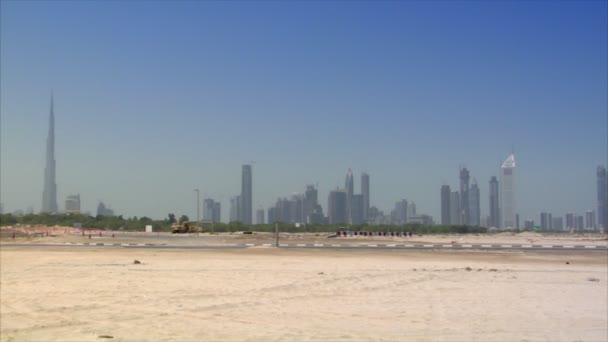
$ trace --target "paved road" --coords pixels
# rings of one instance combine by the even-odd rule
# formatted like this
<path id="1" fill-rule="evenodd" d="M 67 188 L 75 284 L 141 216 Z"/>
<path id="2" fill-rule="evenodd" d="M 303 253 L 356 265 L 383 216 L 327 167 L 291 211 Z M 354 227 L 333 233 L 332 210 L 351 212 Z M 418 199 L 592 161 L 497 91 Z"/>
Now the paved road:
<path id="1" fill-rule="evenodd" d="M 491 244 L 288 244 L 280 243 L 279 248 L 286 248 L 325 249 L 388 249 L 411 250 L 432 250 L 436 249 L 449 250 L 540 250 L 545 251 L 549 250 L 553 251 L 557 250 L 598 251 L 608 251 L 608 246 L 604 245 L 600 246 L 590 245 L 526 245 L 514 244 L 516 245 L 504 244 L 497 245 Z M 114 243 L 55 243 L 51 244 L 1 244 L 0 248 L 21 247 L 83 247 L 126 248 L 174 249 L 241 249 L 251 247 L 271 247 L 275 245 L 271 244 L 252 244 L 230 245 L 204 245 L 186 246 L 154 244 Z"/>

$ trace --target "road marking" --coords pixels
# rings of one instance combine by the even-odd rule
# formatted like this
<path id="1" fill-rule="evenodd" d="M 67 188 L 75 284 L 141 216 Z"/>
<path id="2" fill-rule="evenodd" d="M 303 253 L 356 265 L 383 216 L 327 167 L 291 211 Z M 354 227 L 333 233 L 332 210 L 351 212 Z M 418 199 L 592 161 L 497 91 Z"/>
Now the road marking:
<path id="1" fill-rule="evenodd" d="M 414 247 L 414 245 L 404 245 L 404 247 Z"/>
<path id="2" fill-rule="evenodd" d="M 84 245 L 84 243 L 76 243 L 76 245 Z"/>
<path id="3" fill-rule="evenodd" d="M 369 244 L 366 246 L 371 247 L 377 247 L 377 245 L 373 244 Z"/>
<path id="4" fill-rule="evenodd" d="M 472 245 L 463 245 L 460 247 L 467 248 L 472 248 Z"/>
<path id="5" fill-rule="evenodd" d="M 532 248 L 532 245 L 521 245 L 522 248 Z"/>
<path id="6" fill-rule="evenodd" d="M 306 247 L 306 244 L 298 244 L 295 246 L 302 247 Z"/>
<path id="7" fill-rule="evenodd" d="M 111 246 L 114 244 L 110 243 L 105 243 L 103 245 L 107 246 Z"/>
<path id="8" fill-rule="evenodd" d="M 394 244 L 388 244 L 390 245 L 386 245 L 386 247 L 396 247 L 396 245 Z"/>
<path id="9" fill-rule="evenodd" d="M 492 245 L 481 245 L 482 248 L 492 248 Z"/>
<path id="10" fill-rule="evenodd" d="M 542 245 L 542 248 L 553 248 L 553 245 Z"/>
<path id="11" fill-rule="evenodd" d="M 314 244 L 315 247 L 322 247 L 325 245 L 323 244 Z"/>
<path id="12" fill-rule="evenodd" d="M 279 244 L 280 247 L 287 247 L 290 245 L 288 244 Z"/>
<path id="13" fill-rule="evenodd" d="M 575 246 L 568 245 L 564 245 L 563 248 L 575 248 Z"/>
<path id="14" fill-rule="evenodd" d="M 272 245 L 270 244 L 264 244 L 261 246 L 267 246 L 267 247 Z"/>
<path id="15" fill-rule="evenodd" d="M 454 246 L 450 245 L 442 245 L 443 248 L 451 248 Z"/>
<path id="16" fill-rule="evenodd" d="M 584 246 L 584 248 L 595 248 L 598 246 Z"/>
<path id="17" fill-rule="evenodd" d="M 255 246 L 255 244 L 249 243 L 245 245 L 250 247 L 252 246 Z"/>
<path id="18" fill-rule="evenodd" d="M 330 245 L 333 247 L 341 247 L 341 245 L 335 244 Z"/>
<path id="19" fill-rule="evenodd" d="M 506 248 L 512 248 L 512 245 L 501 245 L 501 247 Z"/>
<path id="20" fill-rule="evenodd" d="M 423 247 L 428 248 L 432 248 L 435 246 L 433 245 L 423 245 Z"/>

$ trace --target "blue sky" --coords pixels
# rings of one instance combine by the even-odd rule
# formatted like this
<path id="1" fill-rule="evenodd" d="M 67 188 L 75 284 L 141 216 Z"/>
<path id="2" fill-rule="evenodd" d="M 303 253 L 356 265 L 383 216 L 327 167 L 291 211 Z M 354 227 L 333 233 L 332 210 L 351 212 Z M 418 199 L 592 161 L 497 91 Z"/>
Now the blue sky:
<path id="1" fill-rule="evenodd" d="M 546 2 L 146 2 L 2 1 L 0 19 L 1 115 L 0 196 L 6 210 L 40 208 L 51 88 L 55 92 L 57 181 L 60 208 L 67 194 L 81 193 L 84 210 L 94 211 L 100 198 L 121 214 L 162 218 L 169 212 L 196 215 L 195 189 L 222 201 L 222 217 L 227 220 L 229 198 L 239 193 L 241 164 L 254 159 L 254 209 L 272 206 L 277 197 L 304 191 L 305 184 L 319 182 L 321 203 L 326 210 L 328 191 L 343 184 L 349 166 L 355 173 L 355 192 L 360 192 L 360 173 L 366 170 L 371 176 L 371 202 L 387 212 L 401 198 L 415 201 L 419 212 L 431 214 L 439 221 L 439 189 L 444 182 L 457 189 L 459 165 L 465 164 L 480 184 L 482 212 L 487 213 L 488 181 L 514 147 L 517 160 L 517 211 L 525 218 L 535 218 L 542 209 L 560 215 L 568 211 L 581 213 L 596 206 L 595 168 L 607 162 L 608 70 L 607 2 Z"/>

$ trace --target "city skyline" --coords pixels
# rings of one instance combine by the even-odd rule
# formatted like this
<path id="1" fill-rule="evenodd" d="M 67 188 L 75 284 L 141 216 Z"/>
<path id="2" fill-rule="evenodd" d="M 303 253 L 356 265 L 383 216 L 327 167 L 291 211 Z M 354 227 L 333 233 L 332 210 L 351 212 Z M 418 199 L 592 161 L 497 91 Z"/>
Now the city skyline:
<path id="1" fill-rule="evenodd" d="M 607 164 L 607 6 L 605 2 L 511 3 L 445 3 L 387 2 L 376 4 L 267 3 L 245 4 L 181 2 L 177 3 L 13 2 L 0 2 L 1 112 L 0 199 L 6 212 L 32 207 L 39 212 L 45 162 L 49 92 L 54 89 L 56 184 L 56 197 L 61 206 L 68 195 L 81 194 L 81 211 L 95 213 L 100 198 L 122 215 L 163 218 L 170 212 L 196 217 L 196 204 L 191 189 L 200 189 L 201 198 L 212 198 L 228 209 L 230 198 L 242 192 L 240 168 L 244 160 L 256 160 L 251 209 L 270 208 L 279 198 L 318 183 L 318 197 L 326 215 L 328 193 L 344 183 L 344 174 L 349 167 L 358 176 L 365 172 L 371 176 L 368 204 L 388 213 L 400 199 L 416 202 L 417 210 L 440 222 L 439 186 L 444 182 L 457 191 L 459 165 L 464 165 L 478 181 L 482 217 L 488 213 L 489 178 L 499 175 L 503 157 L 514 149 L 518 159 L 516 211 L 523 221 L 545 212 L 560 215 L 571 211 L 581 215 L 597 206 L 595 167 Z M 140 14 L 135 21 L 122 15 L 130 10 Z M 584 139 L 571 135 L 574 129 L 586 130 Z M 227 221 L 229 210 L 222 211 L 222 221 Z M 356 183 L 354 193 L 364 193 Z"/>

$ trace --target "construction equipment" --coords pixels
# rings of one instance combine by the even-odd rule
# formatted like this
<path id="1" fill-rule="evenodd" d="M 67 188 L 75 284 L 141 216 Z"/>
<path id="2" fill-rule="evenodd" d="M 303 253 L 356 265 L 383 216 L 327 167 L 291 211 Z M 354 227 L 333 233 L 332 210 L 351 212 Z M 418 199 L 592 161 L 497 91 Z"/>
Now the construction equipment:
<path id="1" fill-rule="evenodd" d="M 201 228 L 194 225 L 193 225 L 187 221 L 183 221 L 185 222 L 179 222 L 171 226 L 171 233 L 174 234 L 194 233 L 198 233 L 203 232 Z"/>

